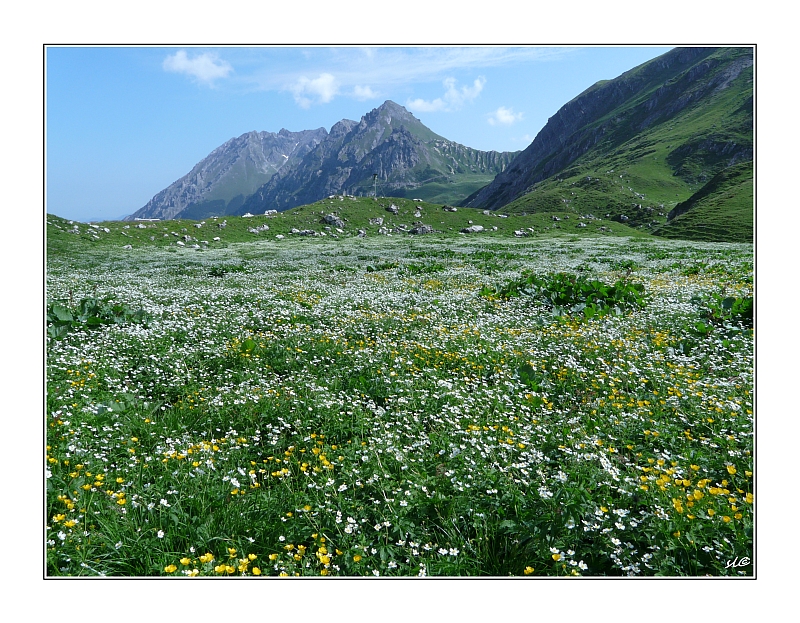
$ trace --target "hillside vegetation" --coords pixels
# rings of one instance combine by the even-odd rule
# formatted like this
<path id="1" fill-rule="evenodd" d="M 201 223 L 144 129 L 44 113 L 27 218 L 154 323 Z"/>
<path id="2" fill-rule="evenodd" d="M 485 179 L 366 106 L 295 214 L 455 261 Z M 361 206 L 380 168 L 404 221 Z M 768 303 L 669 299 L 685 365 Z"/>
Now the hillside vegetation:
<path id="1" fill-rule="evenodd" d="M 601 215 L 654 233 L 678 230 L 659 228 L 666 223 L 668 213 L 677 205 L 688 200 L 718 173 L 736 164 L 751 170 L 750 183 L 742 176 L 726 195 L 733 203 L 717 201 L 717 212 L 707 217 L 735 222 L 721 240 L 749 241 L 747 223 L 752 223 L 752 202 L 749 216 L 740 209 L 752 196 L 753 110 L 753 62 L 751 48 L 678 49 L 632 70 L 615 79 L 595 85 L 563 107 L 522 154 L 494 182 L 466 200 L 463 205 L 495 209 L 508 213 L 566 211 L 579 214 Z M 694 230 L 684 229 L 682 235 L 694 236 Z M 711 224 L 704 236 L 718 230 Z M 702 213 L 694 218 L 699 222 L 705 217 Z"/>

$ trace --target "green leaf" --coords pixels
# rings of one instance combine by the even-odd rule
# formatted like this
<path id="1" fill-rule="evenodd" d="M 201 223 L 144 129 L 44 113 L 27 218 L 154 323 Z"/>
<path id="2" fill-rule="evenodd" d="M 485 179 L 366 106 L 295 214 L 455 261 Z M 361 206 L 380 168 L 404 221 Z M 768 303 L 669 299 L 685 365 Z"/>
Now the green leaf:
<path id="1" fill-rule="evenodd" d="M 62 321 L 66 321 L 70 322 L 74 320 L 72 313 L 66 308 L 58 303 L 54 303 L 51 307 L 51 312 L 58 320 Z"/>

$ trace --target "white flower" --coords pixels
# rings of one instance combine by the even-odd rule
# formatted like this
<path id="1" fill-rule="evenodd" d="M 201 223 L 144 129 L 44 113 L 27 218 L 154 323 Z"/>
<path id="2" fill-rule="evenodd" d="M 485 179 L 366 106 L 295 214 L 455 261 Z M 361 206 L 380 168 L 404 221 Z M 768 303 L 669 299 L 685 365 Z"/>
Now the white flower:
<path id="1" fill-rule="evenodd" d="M 348 487 L 347 486 L 347 485 L 343 483 L 343 484 L 338 487 L 338 491 L 341 492 L 346 491 Z"/>
<path id="2" fill-rule="evenodd" d="M 159 530 L 157 534 L 157 536 L 159 539 L 163 538 L 165 533 L 164 532 L 163 530 Z"/>
<path id="3" fill-rule="evenodd" d="M 281 542 L 283 542 L 287 539 L 284 538 L 286 537 L 282 535 L 277 539 Z"/>
<path id="4" fill-rule="evenodd" d="M 380 572 L 376 569 L 373 569 L 372 572 L 374 576 L 380 576 Z"/>
<path id="5" fill-rule="evenodd" d="M 588 567 L 584 562 L 582 559 L 578 564 L 578 566 L 581 570 L 585 570 L 584 571 L 588 569 Z"/>
<path id="6" fill-rule="evenodd" d="M 442 555 L 446 555 L 448 552 L 448 550 L 444 548 L 440 548 L 438 551 L 438 553 Z"/>
<path id="7" fill-rule="evenodd" d="M 449 554 L 453 556 L 459 555 L 458 554 L 460 550 L 456 548 L 452 548 L 449 550 Z"/>

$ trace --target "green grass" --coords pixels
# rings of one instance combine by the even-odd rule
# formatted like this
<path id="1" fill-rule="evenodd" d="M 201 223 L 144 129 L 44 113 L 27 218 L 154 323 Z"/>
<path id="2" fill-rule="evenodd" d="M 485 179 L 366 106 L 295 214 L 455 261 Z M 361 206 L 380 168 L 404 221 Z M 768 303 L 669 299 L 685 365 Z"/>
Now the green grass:
<path id="1" fill-rule="evenodd" d="M 245 219 L 228 218 L 226 247 L 195 252 L 134 241 L 134 249 L 121 251 L 119 231 L 100 241 L 56 229 L 63 221 L 48 216 L 47 301 L 113 300 L 147 315 L 148 322 L 75 326 L 59 339 L 47 340 L 46 567 L 47 576 L 298 575 L 406 576 L 753 575 L 753 567 L 731 568 L 726 561 L 753 556 L 753 341 L 751 328 L 735 321 L 709 322 L 710 310 L 752 296 L 753 245 L 686 243 L 639 236 L 482 237 L 461 235 L 323 238 L 246 238 Z M 626 279 L 643 286 L 647 302 L 600 318 L 551 308 L 534 296 L 489 300 L 480 292 L 535 274 L 576 273 L 609 286 Z M 311 217 L 319 206 L 283 216 L 282 228 Z M 372 213 L 354 201 L 347 216 L 354 222 Z M 156 223 L 174 229 L 182 223 Z"/>
<path id="2" fill-rule="evenodd" d="M 459 207 L 456 212 L 445 211 L 440 204 L 395 197 L 355 198 L 337 196 L 271 216 L 257 215 L 250 217 L 211 217 L 201 220 L 175 220 L 151 222 L 108 222 L 89 224 L 72 222 L 54 215 L 47 215 L 47 250 L 52 254 L 70 249 L 76 244 L 90 248 L 122 248 L 127 245 L 137 248 L 170 248 L 189 252 L 194 244 L 203 250 L 224 247 L 233 243 L 269 240 L 281 245 L 276 236 L 293 237 L 292 230 L 313 230 L 324 235 L 312 239 L 323 242 L 336 236 L 339 240 L 357 236 L 361 228 L 369 236 L 387 237 L 379 232 L 382 226 L 392 231 L 394 236 L 410 236 L 393 231 L 400 224 L 411 229 L 417 221 L 429 225 L 438 233 L 427 235 L 439 239 L 461 236 L 458 232 L 472 223 L 484 226 L 485 231 L 475 235 L 485 238 L 508 238 L 514 236 L 514 231 L 525 229 L 531 237 L 559 237 L 640 236 L 644 234 L 622 224 L 603 219 L 589 221 L 586 228 L 579 228 L 575 213 L 564 212 L 554 214 L 572 219 L 556 223 L 551 214 L 513 215 L 501 219 L 495 212 L 485 216 L 481 210 Z M 323 217 L 332 212 L 346 221 L 341 233 L 321 222 Z M 385 210 L 393 204 L 399 208 L 396 216 Z M 370 219 L 383 218 L 383 225 L 370 224 Z M 253 234 L 250 230 L 265 226 L 270 228 Z M 421 206 L 421 217 L 416 217 L 417 206 Z M 184 248 L 177 245 L 178 240 L 184 242 Z M 78 234 L 72 233 L 77 225 Z"/>

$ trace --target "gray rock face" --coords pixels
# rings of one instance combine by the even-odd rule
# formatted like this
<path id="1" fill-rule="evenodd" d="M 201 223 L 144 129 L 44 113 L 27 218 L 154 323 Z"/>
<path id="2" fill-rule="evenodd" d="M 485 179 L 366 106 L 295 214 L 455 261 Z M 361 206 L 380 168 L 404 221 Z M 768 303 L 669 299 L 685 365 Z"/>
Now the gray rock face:
<path id="1" fill-rule="evenodd" d="M 449 141 L 435 134 L 403 107 L 391 101 L 387 102 L 363 116 L 359 122 L 344 120 L 335 125 L 328 136 L 295 167 L 274 177 L 249 198 L 241 208 L 254 211 L 273 206 L 282 211 L 299 205 L 308 204 L 338 194 L 371 196 L 374 191 L 373 174 L 378 174 L 380 192 L 387 196 L 404 195 L 394 191 L 416 189 L 439 176 L 451 178 L 477 173 L 493 175 L 503 170 L 517 152 L 483 152 Z"/>
<path id="2" fill-rule="evenodd" d="M 217 202 L 220 208 L 216 213 L 223 214 L 227 205 L 240 195 L 240 203 L 277 173 L 296 164 L 329 133 L 323 128 L 298 132 L 290 132 L 284 129 L 277 133 L 265 132 L 250 132 L 228 141 L 213 151 L 196 165 L 189 173 L 154 196 L 144 207 L 125 219 L 146 218 L 172 219 L 185 210 L 191 211 L 191 207 Z M 205 214 L 197 217 L 205 219 Z M 192 214 L 185 214 L 188 219 Z"/>

